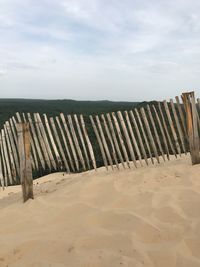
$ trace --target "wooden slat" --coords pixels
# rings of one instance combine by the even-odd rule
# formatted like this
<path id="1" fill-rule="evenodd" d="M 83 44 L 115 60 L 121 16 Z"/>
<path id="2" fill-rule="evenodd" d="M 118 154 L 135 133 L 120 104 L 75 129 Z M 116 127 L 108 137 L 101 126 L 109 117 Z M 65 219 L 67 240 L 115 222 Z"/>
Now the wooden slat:
<path id="1" fill-rule="evenodd" d="M 198 98 L 197 101 L 197 107 L 198 105 L 197 112 L 198 116 L 200 116 L 200 98 Z M 200 126 L 199 125 L 199 127 L 200 127 Z"/>
<path id="2" fill-rule="evenodd" d="M 197 123 L 200 130 L 200 112 L 199 108 L 200 102 L 198 104 L 198 99 L 199 101 L 198 97 L 195 104 L 196 108 L 196 109 Z"/>
<path id="3" fill-rule="evenodd" d="M 88 153 L 86 147 L 83 136 L 79 122 L 78 118 L 76 114 L 74 114 L 74 118 L 78 132 L 79 136 L 82 146 L 85 157 L 86 158 L 87 168 L 90 169 L 90 165 Z"/>
<path id="4" fill-rule="evenodd" d="M 4 123 L 4 126 L 5 140 L 7 144 L 8 154 L 10 164 L 11 174 L 13 181 L 14 182 L 16 183 L 16 180 L 17 172 L 14 159 L 13 152 L 11 148 L 11 146 L 8 134 L 7 129 L 5 125 Z"/>
<path id="5" fill-rule="evenodd" d="M 113 166 L 113 162 L 108 148 L 104 133 L 99 119 L 98 115 L 94 116 L 96 117 L 96 120 L 98 128 L 99 129 L 100 135 L 104 149 L 108 159 L 108 161 L 112 169 L 114 169 Z"/>
<path id="6" fill-rule="evenodd" d="M 74 146 L 70 132 L 66 122 L 65 117 L 63 113 L 61 113 L 60 116 L 64 126 L 65 131 L 67 135 L 68 139 L 71 149 L 75 162 L 76 168 L 79 172 L 79 163 L 75 148 Z"/>
<path id="7" fill-rule="evenodd" d="M 35 143 L 35 148 L 37 152 L 39 160 L 43 169 L 45 169 L 45 162 L 44 157 L 42 153 L 39 140 L 37 135 L 36 132 L 33 121 L 32 122 L 31 114 L 29 113 L 27 113 L 28 120 L 30 127 L 31 132 L 33 137 L 33 143 Z M 39 169 L 39 166 L 38 167 Z"/>
<path id="8" fill-rule="evenodd" d="M 81 113 L 80 118 L 81 124 L 83 132 L 88 148 L 90 156 L 92 163 L 94 169 L 97 170 L 96 163 L 96 162 L 93 149 L 88 135 L 85 124 L 84 119 L 82 114 Z"/>
<path id="9" fill-rule="evenodd" d="M 3 176 L 2 163 L 0 158 L 0 180 L 1 186 L 3 189 L 4 191 L 4 181 Z"/>
<path id="10" fill-rule="evenodd" d="M 199 109 L 200 111 L 200 98 L 198 98 L 197 101 Z"/>
<path id="11" fill-rule="evenodd" d="M 23 199 L 24 202 L 31 198 L 33 199 L 33 182 L 31 164 L 31 156 L 30 158 L 31 152 L 30 153 L 31 148 L 30 139 L 29 124 L 27 123 L 19 123 L 18 125 L 17 123 L 17 128 L 19 144 L 19 148 L 20 168 L 20 179 L 22 187 Z"/>
<path id="12" fill-rule="evenodd" d="M 167 142 L 166 136 L 161 122 L 156 109 L 154 105 L 152 105 L 154 112 L 156 116 L 157 121 L 160 129 L 164 144 L 166 152 L 167 158 L 169 161 L 169 148 Z"/>
<path id="13" fill-rule="evenodd" d="M 136 168 L 137 168 L 137 165 L 135 155 L 132 144 L 131 145 L 131 141 L 127 130 L 126 125 L 124 121 L 124 119 L 120 111 L 118 111 L 117 114 L 120 121 L 120 123 L 122 127 L 122 128 L 126 141 L 131 157 L 132 160 Z"/>
<path id="14" fill-rule="evenodd" d="M 35 164 L 34 169 L 39 170 L 39 165 L 37 156 L 36 151 L 35 145 L 33 139 L 31 132 L 31 131 L 30 129 L 30 134 L 31 150 L 31 160 L 35 160 L 34 161 Z M 24 122 L 27 123 L 27 120 L 24 113 L 22 113 L 23 119 Z"/>
<path id="15" fill-rule="evenodd" d="M 196 111 L 198 123 L 199 130 L 200 128 L 200 99 L 197 99 L 196 106 Z"/>
<path id="16" fill-rule="evenodd" d="M 199 107 L 198 98 L 196 101 L 196 114 L 197 118 L 198 122 L 197 120 L 198 124 L 198 128 L 200 129 L 200 114 Z"/>
<path id="17" fill-rule="evenodd" d="M 124 141 L 122 137 L 122 134 L 117 120 L 116 116 L 114 112 L 110 113 L 112 114 L 112 116 L 116 130 L 121 146 L 124 156 L 124 157 L 126 161 L 126 165 L 127 163 L 128 168 L 130 168 L 130 164 L 126 148 Z"/>
<path id="18" fill-rule="evenodd" d="M 196 112 L 197 121 L 197 125 L 199 128 L 200 130 L 200 119 L 199 110 L 198 112 L 199 108 L 198 99 L 194 101 L 197 101 L 195 102 Z"/>
<path id="19" fill-rule="evenodd" d="M 170 136 L 169 133 L 166 123 L 161 107 L 160 102 L 158 102 L 159 113 L 160 113 L 162 121 L 165 131 L 170 147 L 172 151 L 175 156 L 176 158 L 177 156 L 176 152 L 175 150 Z"/>
<path id="20" fill-rule="evenodd" d="M 13 152 L 14 162 L 15 162 L 16 170 L 17 175 L 19 176 L 19 162 L 17 150 L 14 139 L 11 129 L 9 121 L 6 121 L 5 125 L 7 129 L 8 135 L 10 140 L 12 152 Z"/>
<path id="21" fill-rule="evenodd" d="M 2 135 L 0 131 L 0 146 L 1 156 L 3 164 L 3 171 L 4 183 L 7 188 L 8 185 L 8 179 L 7 168 L 5 159 L 5 155 L 3 147 Z"/>
<path id="22" fill-rule="evenodd" d="M 31 153 L 31 160 L 32 168 L 35 169 L 36 169 L 35 161 Z M 16 116 L 18 121 L 18 123 L 22 123 L 22 120 L 20 115 L 19 112 L 16 112 Z M 16 120 L 15 122 L 15 126 L 17 127 Z"/>
<path id="23" fill-rule="evenodd" d="M 62 145 L 60 141 L 60 139 L 58 135 L 58 134 L 54 121 L 53 117 L 50 118 L 50 123 L 53 130 L 56 141 L 58 145 L 58 147 L 60 151 L 60 153 L 62 157 L 65 167 L 68 173 L 70 173 L 70 171 L 68 163 L 66 158 L 65 155 Z"/>
<path id="24" fill-rule="evenodd" d="M 16 112 L 16 116 L 19 123 L 23 123 L 22 122 L 19 112 Z M 16 125 L 16 127 L 17 127 L 17 126 Z"/>
<path id="25" fill-rule="evenodd" d="M 184 116 L 182 108 L 180 103 L 179 98 L 177 95 L 176 97 L 175 97 L 179 113 L 181 119 L 182 125 L 185 135 L 186 136 L 187 136 L 186 123 L 185 116 Z"/>
<path id="26" fill-rule="evenodd" d="M 72 137 L 73 138 L 76 149 L 81 163 L 84 171 L 86 171 L 86 167 L 82 152 L 79 144 L 78 139 L 76 135 L 76 134 L 73 123 L 71 115 L 67 115 L 69 126 L 71 131 Z"/>
<path id="27" fill-rule="evenodd" d="M 124 111 L 125 116 L 128 127 L 131 137 L 132 141 L 136 151 L 138 158 L 140 162 L 141 166 L 143 166 L 142 161 L 142 157 L 137 143 L 132 127 L 130 121 L 129 116 L 127 111 Z"/>
<path id="28" fill-rule="evenodd" d="M 134 109 L 139 123 L 144 139 L 146 144 L 149 155 L 151 159 L 151 161 L 154 165 L 154 162 L 150 148 L 150 146 L 148 140 L 146 136 L 146 134 L 144 130 L 144 129 L 139 113 L 137 109 L 136 108 Z"/>
<path id="29" fill-rule="evenodd" d="M 187 128 L 189 140 L 190 152 L 192 162 L 193 166 L 195 164 L 199 164 L 200 162 L 199 137 L 198 129 L 197 126 L 196 109 L 196 105 L 195 101 L 194 92 L 189 92 L 187 93 L 183 93 L 182 96 L 183 101 L 186 113 L 187 123 Z"/>
<path id="30" fill-rule="evenodd" d="M 107 124 L 106 120 L 103 113 L 102 115 L 101 113 L 101 118 L 103 122 L 105 130 L 109 140 L 111 147 L 112 150 L 111 155 L 112 155 L 117 168 L 118 170 L 119 168 L 119 166 L 116 153 L 115 147 L 113 142 L 112 137 Z"/>
<path id="31" fill-rule="evenodd" d="M 197 108 L 196 109 L 197 124 L 200 129 L 200 119 Z"/>
<path id="32" fill-rule="evenodd" d="M 125 164 L 120 150 L 116 136 L 114 129 L 113 123 L 112 122 L 111 117 L 109 113 L 106 114 L 108 122 L 110 127 L 111 133 L 115 146 L 119 159 L 123 167 L 124 168 L 125 168 Z"/>
<path id="33" fill-rule="evenodd" d="M 142 138 L 140 133 L 139 128 L 137 124 L 137 122 L 133 113 L 132 111 L 133 110 L 129 111 L 131 119 L 132 119 L 133 125 L 135 129 L 137 136 L 137 137 L 139 141 L 140 146 L 142 151 L 143 156 L 147 165 L 148 165 L 148 161 L 147 156 L 143 143 Z"/>
<path id="34" fill-rule="evenodd" d="M 34 119 L 34 122 L 36 129 L 38 139 L 41 146 L 41 149 L 44 156 L 44 159 L 50 171 L 51 169 L 51 164 L 49 156 L 45 145 L 41 131 L 39 125 L 38 118 L 35 112 L 33 115 Z"/>
<path id="35" fill-rule="evenodd" d="M 163 102 L 166 114 L 167 114 L 168 121 L 171 129 L 172 133 L 175 143 L 175 144 L 177 151 L 181 157 L 181 151 L 180 146 L 178 140 L 178 139 L 174 126 L 171 116 L 168 105 L 166 100 L 163 101 Z"/>
<path id="36" fill-rule="evenodd" d="M 36 113 L 36 114 L 38 120 L 39 126 L 41 131 L 45 146 L 46 146 L 47 152 L 49 156 L 51 163 L 54 169 L 56 170 L 56 163 L 51 150 L 47 136 L 44 126 L 39 113 Z"/>
<path id="37" fill-rule="evenodd" d="M 146 115 L 144 108 L 142 108 L 140 109 L 142 116 L 143 120 L 147 131 L 147 133 L 149 137 L 150 143 L 152 147 L 153 151 L 158 163 L 160 163 L 159 157 L 158 154 L 154 140 L 152 135 L 148 121 Z"/>
<path id="38" fill-rule="evenodd" d="M 89 117 L 92 124 L 92 126 L 94 130 L 96 136 L 100 149 L 104 164 L 104 165 L 108 171 L 108 164 L 106 156 L 102 142 L 96 126 L 92 116 L 91 114 Z"/>
<path id="39" fill-rule="evenodd" d="M 5 133 L 3 129 L 1 131 L 2 139 L 3 149 L 5 158 L 5 162 L 7 170 L 9 183 L 12 185 L 13 183 L 12 175 L 11 170 L 10 164 L 8 156 L 8 151 L 5 139 Z"/>
<path id="40" fill-rule="evenodd" d="M 177 114 L 173 100 L 174 99 L 170 99 L 170 105 L 171 103 L 172 110 L 176 124 L 178 131 L 181 142 L 182 147 L 185 154 L 187 154 L 184 140 L 184 135 L 181 128 L 179 120 Z"/>
<path id="41" fill-rule="evenodd" d="M 15 127 L 16 123 L 14 115 L 12 118 L 11 117 L 9 121 L 11 126 L 11 131 L 14 139 L 16 148 L 18 148 L 18 144 L 17 135 Z"/>
<path id="42" fill-rule="evenodd" d="M 194 141 L 195 153 L 196 154 L 195 156 L 196 160 L 195 158 L 195 164 L 199 164 L 200 162 L 200 141 L 198 128 L 197 121 L 197 115 L 196 104 L 194 92 L 190 92 L 190 94 L 191 100 L 190 98 L 192 112 L 192 116 L 193 130 L 194 139 L 193 143 Z"/>
<path id="43" fill-rule="evenodd" d="M 56 116 L 56 121 L 58 125 L 62 138 L 66 152 L 67 152 L 67 155 L 69 159 L 70 165 L 73 171 L 74 172 L 75 172 L 75 168 L 70 152 L 68 148 L 67 139 L 66 141 L 65 135 L 60 122 L 59 117 Z"/>
<path id="44" fill-rule="evenodd" d="M 48 135 L 49 135 L 50 143 L 51 141 L 52 148 L 56 157 L 59 169 L 62 169 L 63 168 L 62 163 L 62 161 L 56 145 L 49 125 L 48 119 L 46 114 L 43 114 L 46 127 Z M 55 168 L 56 169 L 57 169 L 56 165 Z M 49 147 L 51 150 L 50 146 Z"/>
<path id="45" fill-rule="evenodd" d="M 158 147 L 161 153 L 163 159 L 165 162 L 165 158 L 163 150 L 161 144 L 160 140 L 155 124 L 151 111 L 150 107 L 151 106 L 147 105 L 147 110 L 151 123 L 153 127 L 153 129 L 155 136 L 156 141 L 158 145 Z"/>
<path id="46" fill-rule="evenodd" d="M 1 149 L 2 151 L 1 138 L 1 133 L 0 135 L 0 178 L 1 186 L 3 189 L 4 190 L 5 185 L 3 171 L 3 167 L 2 165 L 3 161 L 3 157 L 2 153 Z"/>

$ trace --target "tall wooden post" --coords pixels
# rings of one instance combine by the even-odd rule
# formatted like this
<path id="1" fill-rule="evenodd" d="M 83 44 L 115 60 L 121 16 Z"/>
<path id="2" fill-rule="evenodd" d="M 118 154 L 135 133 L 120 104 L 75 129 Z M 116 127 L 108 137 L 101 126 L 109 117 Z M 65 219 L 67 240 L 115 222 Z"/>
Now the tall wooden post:
<path id="1" fill-rule="evenodd" d="M 190 151 L 192 163 L 193 165 L 195 164 L 199 164 L 200 162 L 200 144 L 198 128 L 197 119 L 196 106 L 195 101 L 195 97 L 194 92 L 187 92 L 189 93 L 184 93 L 182 94 L 182 98 L 186 113 L 187 126 L 187 130 L 189 141 Z"/>
<path id="2" fill-rule="evenodd" d="M 31 151 L 30 138 L 29 123 L 19 123 L 17 124 L 18 142 L 19 153 L 20 167 L 20 179 L 22 187 L 23 199 L 24 203 L 25 202 L 29 199 L 33 199 L 33 180 L 32 176 L 31 157 Z"/>

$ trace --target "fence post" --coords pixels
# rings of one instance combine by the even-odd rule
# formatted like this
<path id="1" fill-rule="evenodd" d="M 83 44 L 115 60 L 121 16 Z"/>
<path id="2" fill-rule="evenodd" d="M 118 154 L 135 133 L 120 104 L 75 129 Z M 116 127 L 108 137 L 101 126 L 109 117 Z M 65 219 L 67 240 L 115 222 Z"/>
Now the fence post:
<path id="1" fill-rule="evenodd" d="M 187 127 L 188 136 L 189 140 L 190 151 L 192 163 L 193 165 L 195 164 L 199 164 L 200 162 L 200 152 L 199 135 L 198 130 L 197 117 L 195 99 L 194 92 L 187 92 L 189 93 L 184 93 L 182 94 L 182 98 L 186 113 Z"/>
<path id="2" fill-rule="evenodd" d="M 18 142 L 19 155 L 20 165 L 20 179 L 22 187 L 23 201 L 26 202 L 29 198 L 33 199 L 33 180 L 32 176 L 31 157 L 31 151 L 30 138 L 29 123 L 19 123 L 17 124 Z"/>

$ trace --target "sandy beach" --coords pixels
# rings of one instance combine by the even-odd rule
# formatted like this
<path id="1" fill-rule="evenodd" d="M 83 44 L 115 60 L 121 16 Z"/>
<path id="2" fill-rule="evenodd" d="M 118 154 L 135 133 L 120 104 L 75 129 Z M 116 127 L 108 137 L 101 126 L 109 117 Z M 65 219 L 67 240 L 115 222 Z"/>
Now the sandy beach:
<path id="1" fill-rule="evenodd" d="M 139 267 L 143 266 L 152 267 L 200 267 L 200 164 L 192 167 L 189 156 L 183 156 L 179 159 L 172 158 L 169 162 L 143 167 L 121 170 L 107 171 L 103 168 L 79 174 L 68 175 L 63 173 L 56 173 L 41 178 L 34 181 L 34 191 L 35 199 L 22 204 L 21 186 L 10 187 L 0 193 L 0 267 L 115 267 L 122 266 Z"/>

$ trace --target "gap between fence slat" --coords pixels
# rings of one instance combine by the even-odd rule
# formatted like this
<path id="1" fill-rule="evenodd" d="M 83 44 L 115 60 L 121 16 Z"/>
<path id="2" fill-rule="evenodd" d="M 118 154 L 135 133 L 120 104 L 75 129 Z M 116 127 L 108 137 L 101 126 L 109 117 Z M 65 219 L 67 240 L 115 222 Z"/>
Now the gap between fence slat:
<path id="1" fill-rule="evenodd" d="M 148 121 L 146 115 L 144 108 L 142 108 L 140 109 L 142 116 L 147 132 L 149 138 L 150 142 L 150 143 L 152 147 L 153 151 L 158 163 L 160 163 L 159 157 L 158 154 L 154 140 L 152 135 Z"/>
<path id="2" fill-rule="evenodd" d="M 57 130 L 55 124 L 53 117 L 50 117 L 50 123 L 53 130 L 56 141 L 58 145 L 58 147 L 60 151 L 63 161 L 65 165 L 65 167 L 68 173 L 70 173 L 69 164 L 68 166 L 67 160 L 64 153 L 63 148 L 60 141 Z"/>
<path id="3" fill-rule="evenodd" d="M 97 124 L 100 134 L 100 135 L 104 149 L 108 159 L 108 161 L 113 171 L 114 168 L 113 167 L 113 162 L 108 148 L 106 140 L 104 135 L 103 130 L 101 126 L 101 125 L 98 115 L 95 116 Z"/>
<path id="4" fill-rule="evenodd" d="M 114 161 L 116 165 L 117 169 L 119 169 L 119 165 L 118 162 L 115 148 L 114 143 L 112 139 L 112 137 L 107 124 L 106 120 L 103 113 L 102 115 L 101 113 L 101 118 L 103 122 L 105 129 L 107 135 L 111 146 L 112 151 L 111 155 L 112 154 Z"/>
<path id="5" fill-rule="evenodd" d="M 155 136 L 156 141 L 158 145 L 158 147 L 161 153 L 163 159 L 165 162 L 165 157 L 162 146 L 160 140 L 160 138 L 158 134 L 157 128 L 156 128 L 154 120 L 152 114 L 151 110 L 149 105 L 147 105 L 147 110 L 151 123 L 151 124 L 153 127 L 153 129 Z"/>
<path id="6" fill-rule="evenodd" d="M 111 133 L 114 143 L 119 159 L 123 167 L 124 168 L 125 168 L 125 164 L 120 150 L 117 140 L 116 135 L 114 129 L 113 123 L 112 122 L 111 117 L 109 113 L 106 114 L 108 122 L 108 123 L 110 127 Z"/>
<path id="7" fill-rule="evenodd" d="M 86 167 L 82 152 L 80 148 L 80 147 L 76 134 L 73 123 L 71 115 L 67 115 L 68 121 L 72 136 L 79 158 L 84 171 L 86 170 Z"/>
<path id="8" fill-rule="evenodd" d="M 60 131 L 63 141 L 65 149 L 67 153 L 67 155 L 69 159 L 70 165 L 73 171 L 75 172 L 75 168 L 70 152 L 68 148 L 67 142 L 64 132 L 64 130 L 63 130 L 58 116 L 56 116 L 56 121 Z"/>
<path id="9" fill-rule="evenodd" d="M 58 169 L 62 169 L 62 163 L 61 158 L 59 154 L 58 150 L 53 137 L 49 124 L 48 119 L 46 114 L 43 114 L 44 119 L 44 123 L 45 123 L 48 135 L 52 146 L 52 150 L 54 151 L 55 156 L 57 160 L 58 165 Z M 49 145 L 49 149 L 51 150 L 51 148 Z M 57 166 L 54 168 L 57 169 Z M 53 157 L 53 152 L 52 155 Z"/>
<path id="10" fill-rule="evenodd" d="M 169 109 L 168 104 L 166 100 L 163 101 L 165 111 L 167 115 L 168 120 L 171 130 L 173 138 L 174 138 L 175 146 L 179 155 L 181 156 L 181 151 L 177 136 L 174 126 L 171 116 Z"/>
<path id="11" fill-rule="evenodd" d="M 152 105 L 154 112 L 156 116 L 157 121 L 160 129 L 164 144 L 166 152 L 167 158 L 169 161 L 169 150 L 168 146 L 167 141 L 164 130 L 159 117 L 156 109 L 154 105 Z"/>
<path id="12" fill-rule="evenodd" d="M 69 129 L 66 122 L 65 117 L 63 113 L 61 113 L 60 116 L 64 126 L 65 131 L 67 135 L 68 140 L 71 148 L 73 157 L 74 157 L 75 163 L 75 165 L 78 172 L 79 170 L 79 163 L 77 155 L 72 139 Z"/>
<path id="13" fill-rule="evenodd" d="M 122 137 L 122 134 L 117 120 L 116 116 L 114 112 L 111 113 L 113 119 L 116 130 L 120 143 L 124 156 L 124 157 L 126 161 L 126 165 L 127 163 L 128 168 L 130 168 L 130 164 L 127 152 L 124 141 Z"/>
<path id="14" fill-rule="evenodd" d="M 168 130 L 164 116 L 162 111 L 160 102 L 158 102 L 158 106 L 162 121 L 165 131 L 170 147 L 172 151 L 176 158 L 177 158 L 177 155 L 175 150 L 170 136 Z"/>
<path id="15" fill-rule="evenodd" d="M 106 156 L 102 142 L 96 126 L 92 116 L 91 114 L 89 117 L 92 124 L 92 126 L 93 128 L 98 142 L 102 156 L 104 164 L 104 165 L 108 171 L 108 164 Z"/>
<path id="16" fill-rule="evenodd" d="M 137 109 L 136 108 L 134 109 L 139 123 L 144 139 L 146 144 L 149 155 L 151 159 L 152 164 L 154 164 L 154 162 L 150 148 L 150 146 L 148 140 L 146 136 L 146 134 L 144 130 L 144 129 L 139 113 Z"/>
<path id="17" fill-rule="evenodd" d="M 131 158 L 136 168 L 137 168 L 136 158 L 134 152 L 133 147 L 131 143 L 129 135 L 125 124 L 124 119 L 120 111 L 118 111 L 117 114 L 120 121 L 121 127 L 122 125 L 122 130 L 123 130 L 127 145 L 128 145 L 129 153 L 130 151 Z"/>
<path id="18" fill-rule="evenodd" d="M 174 99 L 170 99 L 170 103 L 172 108 L 172 110 L 175 120 L 177 128 L 180 138 L 182 147 L 185 154 L 187 154 L 185 145 L 183 133 L 179 122 L 177 114 L 173 100 Z"/>

